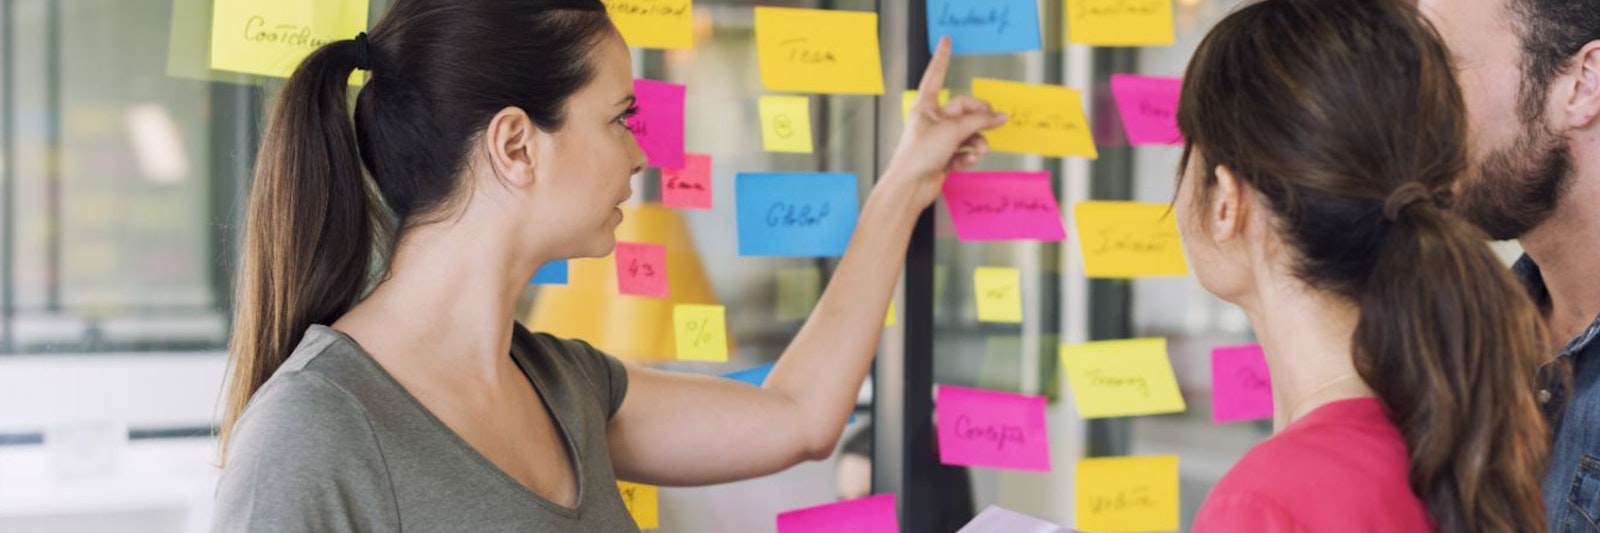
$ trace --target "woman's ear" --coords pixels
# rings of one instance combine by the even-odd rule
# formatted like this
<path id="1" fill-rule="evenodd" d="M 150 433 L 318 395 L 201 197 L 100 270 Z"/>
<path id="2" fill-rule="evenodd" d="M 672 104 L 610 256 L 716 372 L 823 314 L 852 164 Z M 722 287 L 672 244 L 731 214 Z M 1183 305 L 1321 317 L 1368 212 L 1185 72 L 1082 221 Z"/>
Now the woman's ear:
<path id="1" fill-rule="evenodd" d="M 1250 207 L 1248 186 L 1240 181 L 1227 166 L 1219 165 L 1214 169 L 1215 185 L 1211 192 L 1206 213 L 1208 220 L 1207 226 L 1211 233 L 1213 240 L 1219 244 L 1232 240 L 1241 236 L 1245 230 Z"/>
<path id="2" fill-rule="evenodd" d="M 497 178 L 506 186 L 522 188 L 533 183 L 537 152 L 535 145 L 539 131 L 529 116 L 521 108 L 513 106 L 502 109 L 491 120 L 484 134 L 484 138 L 489 162 Z"/>

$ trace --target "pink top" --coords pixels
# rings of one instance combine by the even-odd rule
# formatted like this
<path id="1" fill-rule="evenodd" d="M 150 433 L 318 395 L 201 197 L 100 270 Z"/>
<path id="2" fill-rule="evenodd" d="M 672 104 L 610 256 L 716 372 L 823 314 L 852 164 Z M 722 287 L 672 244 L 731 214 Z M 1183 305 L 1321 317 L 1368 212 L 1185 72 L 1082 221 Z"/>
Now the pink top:
<path id="1" fill-rule="evenodd" d="M 1336 401 L 1317 408 L 1275 436 L 1252 448 L 1211 490 L 1194 523 L 1193 533 L 1293 533 L 1338 532 L 1431 533 L 1436 532 L 1422 502 L 1411 490 L 1407 481 L 1408 461 L 1407 448 L 1399 429 L 1387 418 L 1382 405 L 1375 397 Z"/>

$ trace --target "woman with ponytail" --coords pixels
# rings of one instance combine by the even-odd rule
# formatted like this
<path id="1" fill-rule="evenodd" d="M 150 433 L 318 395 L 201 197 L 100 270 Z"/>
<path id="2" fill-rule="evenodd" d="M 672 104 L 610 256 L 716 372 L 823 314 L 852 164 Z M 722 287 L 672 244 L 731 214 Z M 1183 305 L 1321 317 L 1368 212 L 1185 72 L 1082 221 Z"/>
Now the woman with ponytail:
<path id="1" fill-rule="evenodd" d="M 1177 120 L 1187 143 L 1176 205 L 1183 238 L 1203 287 L 1247 311 L 1267 355 L 1276 406 L 1275 435 L 1250 451 L 1214 488 L 1196 517 L 1196 533 L 1273 532 L 1542 532 L 1546 528 L 1539 490 L 1549 436 L 1531 390 L 1545 347 L 1538 313 L 1477 230 L 1447 210 L 1452 183 L 1467 164 L 1465 107 L 1452 73 L 1451 56 L 1411 2 L 1404 0 L 1264 0 L 1229 15 L 1206 36 L 1188 67 Z"/>
<path id="2" fill-rule="evenodd" d="M 659 485 L 704 485 L 755 477 L 831 455 L 871 364 L 900 263 L 880 259 L 904 255 L 915 219 L 937 196 L 947 170 L 973 166 L 988 149 L 980 134 L 1005 120 L 978 99 L 958 98 L 941 107 L 934 98 L 944 79 L 950 45 L 943 43 L 925 74 L 920 99 L 890 163 L 862 207 L 856 233 L 816 311 L 785 351 L 763 388 L 623 364 L 584 343 L 530 332 L 513 320 L 515 302 L 533 273 L 548 260 L 609 255 L 631 178 L 646 162 L 627 122 L 635 111 L 629 51 L 598 0 L 397 0 L 369 34 L 325 45 L 305 58 L 277 99 L 251 186 L 221 438 L 223 469 L 217 495 L 215 531 L 362 532 L 429 531 L 637 532 L 616 487 L 619 479 Z M 347 80 L 356 68 L 371 71 L 350 108 Z"/>

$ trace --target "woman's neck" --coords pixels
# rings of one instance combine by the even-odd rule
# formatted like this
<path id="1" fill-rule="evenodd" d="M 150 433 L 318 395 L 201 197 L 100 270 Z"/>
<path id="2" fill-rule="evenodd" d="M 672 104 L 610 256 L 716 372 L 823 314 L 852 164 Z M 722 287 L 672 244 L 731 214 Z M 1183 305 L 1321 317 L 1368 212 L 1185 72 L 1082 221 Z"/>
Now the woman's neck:
<path id="1" fill-rule="evenodd" d="M 1358 305 L 1347 299 L 1310 289 L 1298 281 L 1276 280 L 1261 284 L 1251 302 L 1242 302 L 1266 354 L 1274 397 L 1274 432 L 1280 431 L 1320 406 L 1338 400 L 1375 395 L 1357 373 L 1353 361 L 1352 338 L 1359 316 Z"/>

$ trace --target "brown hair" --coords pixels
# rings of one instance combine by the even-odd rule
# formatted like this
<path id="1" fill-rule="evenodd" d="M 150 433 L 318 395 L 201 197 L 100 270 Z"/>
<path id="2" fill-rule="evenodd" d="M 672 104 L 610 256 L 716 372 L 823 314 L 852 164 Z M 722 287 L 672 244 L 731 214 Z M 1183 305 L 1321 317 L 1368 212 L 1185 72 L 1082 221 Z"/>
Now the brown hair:
<path id="1" fill-rule="evenodd" d="M 1474 228 L 1446 209 L 1448 189 L 1467 164 L 1465 108 L 1445 46 L 1412 3 L 1401 0 L 1266 0 L 1232 13 L 1207 35 L 1189 64 L 1177 119 L 1188 144 L 1183 158 L 1200 157 L 1206 171 L 1200 199 L 1211 190 L 1217 166 L 1225 166 L 1269 201 L 1277 230 L 1291 247 L 1296 275 L 1312 288 L 1340 295 L 1360 304 L 1360 317 L 1351 343 L 1356 370 L 1378 396 L 1408 444 L 1410 484 L 1441 532 L 1545 531 L 1546 524 L 1539 489 L 1547 448 L 1547 430 L 1531 392 L 1537 367 L 1545 357 L 1541 319 L 1523 291 Z"/>
<path id="2" fill-rule="evenodd" d="M 565 101 L 594 77 L 589 50 L 613 29 L 600 0 L 399 0 L 373 28 L 369 39 L 331 42 L 312 52 L 292 74 L 279 96 L 259 153 L 249 199 L 229 358 L 229 374 L 220 436 L 223 460 L 233 428 L 253 395 L 286 360 L 311 324 L 329 324 L 348 311 L 383 270 L 398 227 L 425 222 L 445 209 L 458 188 L 469 144 L 501 109 L 516 105 L 546 132 L 561 128 Z M 352 118 L 347 80 L 358 65 L 372 70 L 371 78 L 358 93 Z"/>

